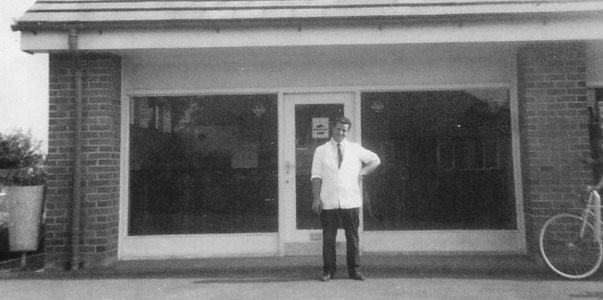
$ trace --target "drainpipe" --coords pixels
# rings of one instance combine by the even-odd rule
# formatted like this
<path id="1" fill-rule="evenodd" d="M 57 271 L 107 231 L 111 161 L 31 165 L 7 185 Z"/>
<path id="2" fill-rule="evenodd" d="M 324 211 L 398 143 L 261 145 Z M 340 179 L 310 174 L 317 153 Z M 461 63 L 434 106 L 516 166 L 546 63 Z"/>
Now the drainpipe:
<path id="1" fill-rule="evenodd" d="M 73 179 L 73 196 L 72 217 L 71 240 L 72 243 L 71 270 L 78 270 L 80 266 L 80 250 L 81 216 L 81 200 L 82 196 L 81 187 L 81 156 L 82 158 L 81 147 L 82 107 L 82 65 L 80 52 L 78 49 L 78 29 L 74 27 L 70 27 L 68 36 L 69 52 L 73 61 L 74 70 L 74 107 L 75 113 L 74 120 L 74 159 L 73 166 L 74 170 Z"/>

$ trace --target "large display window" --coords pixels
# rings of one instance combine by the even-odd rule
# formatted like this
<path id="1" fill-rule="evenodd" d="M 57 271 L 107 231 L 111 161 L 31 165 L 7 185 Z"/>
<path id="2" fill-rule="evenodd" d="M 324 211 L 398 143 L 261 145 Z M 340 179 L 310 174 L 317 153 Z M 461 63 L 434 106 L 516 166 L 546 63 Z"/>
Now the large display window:
<path id="1" fill-rule="evenodd" d="M 135 97 L 131 99 L 129 199 L 130 198 L 128 235 L 266 232 L 278 232 L 277 183 L 278 150 L 277 143 L 277 95 L 205 95 L 194 96 Z"/>
<path id="2" fill-rule="evenodd" d="M 512 158 L 512 139 L 509 94 L 508 89 L 486 89 L 482 90 L 383 92 L 372 92 L 362 93 L 362 139 L 363 145 L 379 154 L 383 163 L 375 174 L 365 179 L 364 231 L 411 230 L 505 230 L 516 229 L 516 204 L 513 179 Z"/>

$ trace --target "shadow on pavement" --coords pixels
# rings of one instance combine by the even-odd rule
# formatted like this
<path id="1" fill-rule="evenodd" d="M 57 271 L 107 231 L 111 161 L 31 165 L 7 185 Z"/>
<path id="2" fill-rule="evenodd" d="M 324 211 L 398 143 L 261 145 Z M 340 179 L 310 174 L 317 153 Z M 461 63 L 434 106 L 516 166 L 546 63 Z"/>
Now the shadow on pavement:
<path id="1" fill-rule="evenodd" d="M 250 283 L 309 281 L 318 281 L 322 271 L 322 260 L 318 257 L 279 257 L 272 258 L 205 259 L 141 261 L 120 261 L 110 267 L 83 269 L 73 271 L 57 270 L 0 270 L 0 280 L 66 280 L 135 279 L 190 278 L 197 284 L 244 282 Z M 553 273 L 537 261 L 524 256 L 422 256 L 402 255 L 390 256 L 364 255 L 363 260 L 363 273 L 368 280 L 377 279 L 446 279 L 483 279 L 521 281 L 567 281 Z M 342 256 L 338 261 L 338 272 L 335 280 L 347 280 L 345 261 Z M 600 281 L 602 276 L 600 272 L 584 281 Z"/>

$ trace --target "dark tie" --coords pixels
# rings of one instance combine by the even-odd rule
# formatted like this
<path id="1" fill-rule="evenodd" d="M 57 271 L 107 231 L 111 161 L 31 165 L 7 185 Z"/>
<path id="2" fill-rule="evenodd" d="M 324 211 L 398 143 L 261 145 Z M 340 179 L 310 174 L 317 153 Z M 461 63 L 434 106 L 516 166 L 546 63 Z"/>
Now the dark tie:
<path id="1" fill-rule="evenodd" d="M 338 156 L 338 166 L 340 169 L 343 160 L 343 156 L 341 148 L 342 145 L 339 143 L 337 143 L 337 148 L 338 152 L 337 150 Z"/>

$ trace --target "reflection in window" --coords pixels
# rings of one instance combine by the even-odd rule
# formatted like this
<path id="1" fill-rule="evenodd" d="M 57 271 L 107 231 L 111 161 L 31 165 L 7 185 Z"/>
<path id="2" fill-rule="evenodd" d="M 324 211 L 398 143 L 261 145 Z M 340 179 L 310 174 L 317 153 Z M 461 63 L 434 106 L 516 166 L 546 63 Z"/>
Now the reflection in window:
<path id="1" fill-rule="evenodd" d="M 132 101 L 130 132 L 130 186 L 129 235 L 258 232 L 277 232 L 277 120 L 276 95 L 243 95 L 238 96 L 135 97 Z"/>
<path id="2" fill-rule="evenodd" d="M 510 118 L 508 91 L 503 89 L 487 90 L 362 93 L 362 141 L 364 146 L 377 152 L 382 159 L 382 164 L 375 174 L 365 179 L 364 230 L 499 229 L 516 229 L 512 165 Z"/>

